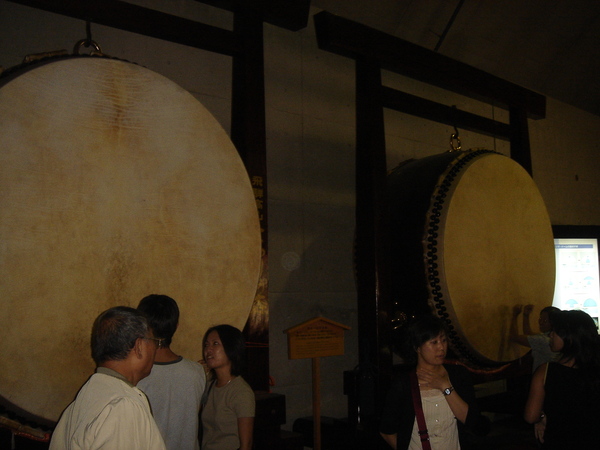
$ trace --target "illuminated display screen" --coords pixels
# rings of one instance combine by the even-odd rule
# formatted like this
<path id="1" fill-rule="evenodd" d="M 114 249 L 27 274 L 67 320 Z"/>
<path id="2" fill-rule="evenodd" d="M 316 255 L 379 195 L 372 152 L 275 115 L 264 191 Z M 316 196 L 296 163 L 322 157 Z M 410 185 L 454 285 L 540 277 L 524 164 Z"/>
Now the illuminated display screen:
<path id="1" fill-rule="evenodd" d="M 563 310 L 581 310 L 587 312 L 595 321 L 598 328 L 600 295 L 599 274 L 598 239 L 570 238 L 554 239 L 556 260 L 556 281 L 553 305 Z"/>

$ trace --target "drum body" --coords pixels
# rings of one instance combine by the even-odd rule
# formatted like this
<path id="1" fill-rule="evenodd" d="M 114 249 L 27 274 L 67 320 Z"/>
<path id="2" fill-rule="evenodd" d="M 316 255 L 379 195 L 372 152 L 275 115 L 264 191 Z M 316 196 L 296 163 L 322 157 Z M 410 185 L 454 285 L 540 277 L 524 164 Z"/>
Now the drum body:
<path id="1" fill-rule="evenodd" d="M 391 172 L 388 178 L 388 189 L 392 270 L 392 291 L 396 311 L 411 316 L 432 312 L 445 320 L 448 326 L 450 347 L 459 359 L 476 368 L 493 368 L 519 358 L 529 350 L 509 341 L 509 328 L 513 305 L 535 305 L 534 318 L 543 307 L 552 305 L 554 287 L 555 263 L 552 229 L 542 197 L 530 176 L 520 165 L 508 157 L 486 150 L 471 150 L 460 152 L 450 152 L 404 163 Z"/>
<path id="2" fill-rule="evenodd" d="M 151 293 L 171 295 L 180 305 L 180 323 L 172 345 L 174 351 L 196 361 L 202 358 L 201 338 L 208 326 L 224 322 L 243 329 L 255 297 L 261 262 L 260 227 L 251 183 L 238 153 L 219 123 L 191 94 L 164 77 L 138 65 L 110 58 L 85 56 L 56 59 L 15 72 L 0 79 L 0 133 L 3 141 L 0 153 L 0 300 L 3 312 L 0 316 L 0 397 L 35 416 L 55 422 L 94 368 L 90 348 L 91 325 L 99 313 L 115 305 L 137 306 L 141 298 Z"/>

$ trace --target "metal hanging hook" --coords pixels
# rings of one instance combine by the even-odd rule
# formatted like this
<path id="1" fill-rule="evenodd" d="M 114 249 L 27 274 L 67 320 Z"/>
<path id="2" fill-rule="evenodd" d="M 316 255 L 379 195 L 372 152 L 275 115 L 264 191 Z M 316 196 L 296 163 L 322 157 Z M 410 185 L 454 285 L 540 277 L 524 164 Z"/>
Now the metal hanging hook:
<path id="1" fill-rule="evenodd" d="M 450 137 L 450 148 L 451 146 L 450 152 L 456 151 L 460 151 L 461 149 L 461 144 L 459 136 L 459 132 L 456 125 L 456 105 L 453 105 L 453 124 L 454 132 Z M 455 142 L 456 140 L 456 144 L 455 146 Z"/>
<path id="2" fill-rule="evenodd" d="M 90 21 L 86 21 L 86 38 L 78 41 L 76 43 L 73 50 L 73 54 L 78 55 L 82 46 L 87 48 L 94 47 L 90 54 L 102 54 L 102 51 L 100 47 L 92 38 L 91 29 L 91 25 Z"/>

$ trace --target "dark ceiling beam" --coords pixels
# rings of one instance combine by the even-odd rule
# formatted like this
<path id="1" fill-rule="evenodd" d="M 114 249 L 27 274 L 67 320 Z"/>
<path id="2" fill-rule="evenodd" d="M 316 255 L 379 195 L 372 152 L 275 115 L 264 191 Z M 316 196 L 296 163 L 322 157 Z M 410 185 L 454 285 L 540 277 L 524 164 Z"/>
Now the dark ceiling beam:
<path id="1" fill-rule="evenodd" d="M 382 87 L 382 99 L 383 106 L 390 109 L 455 127 L 508 141 L 511 137 L 510 125 L 444 105 L 387 87 Z"/>
<path id="2" fill-rule="evenodd" d="M 600 241 L 600 226 L 596 225 L 552 225 L 552 227 L 554 238 L 581 238 L 585 239 L 596 238 Z"/>
<path id="3" fill-rule="evenodd" d="M 381 68 L 490 104 L 507 109 L 515 107 L 524 110 L 529 118 L 538 119 L 544 118 L 546 113 L 546 100 L 544 96 L 470 66 L 409 42 L 366 26 L 323 11 L 314 16 L 319 48 L 344 56 L 356 59 L 362 57 L 367 57 L 378 62 Z"/>
<path id="4" fill-rule="evenodd" d="M 222 54 L 232 56 L 240 50 L 233 32 L 172 15 L 142 7 L 118 0 L 6 0 L 12 2 L 90 22 L 139 34 Z"/>
<path id="5" fill-rule="evenodd" d="M 310 4 L 310 0 L 228 0 L 194 0 L 202 3 L 211 5 L 233 12 L 241 5 L 237 5 L 238 1 L 242 2 L 244 8 L 253 10 L 261 17 L 263 21 L 279 27 L 293 31 L 297 31 L 306 27 L 308 22 Z"/>

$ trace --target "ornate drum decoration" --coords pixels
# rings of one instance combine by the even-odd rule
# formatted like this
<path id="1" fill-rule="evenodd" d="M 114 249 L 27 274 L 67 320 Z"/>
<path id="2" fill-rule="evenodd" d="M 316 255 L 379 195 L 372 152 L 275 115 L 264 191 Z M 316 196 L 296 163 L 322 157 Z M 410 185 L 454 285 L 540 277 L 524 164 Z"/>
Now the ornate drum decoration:
<path id="1" fill-rule="evenodd" d="M 410 316 L 431 311 L 445 320 L 449 329 L 450 346 L 457 357 L 474 368 L 493 368 L 514 360 L 525 354 L 528 349 L 508 342 L 509 328 L 513 304 L 535 304 L 534 314 L 553 303 L 555 264 L 552 229 L 542 197 L 528 173 L 512 159 L 492 151 L 477 149 L 467 151 L 449 152 L 403 163 L 390 173 L 388 180 L 391 228 L 392 270 L 393 295 L 397 314 Z"/>
<path id="2" fill-rule="evenodd" d="M 3 140 L 0 155 L 0 300 L 3 312 L 0 316 L 0 397 L 14 407 L 47 421 L 55 421 L 94 369 L 90 348 L 91 323 L 100 312 L 117 304 L 135 307 L 141 298 L 152 293 L 164 293 L 176 299 L 181 309 L 180 325 L 173 344 L 175 351 L 195 360 L 202 358 L 201 339 L 208 326 L 226 322 L 243 329 L 255 297 L 261 262 L 260 228 L 253 191 L 243 163 L 223 128 L 194 96 L 166 78 L 136 64 L 101 56 L 62 57 L 19 68 L 0 77 L 0 134 Z"/>

